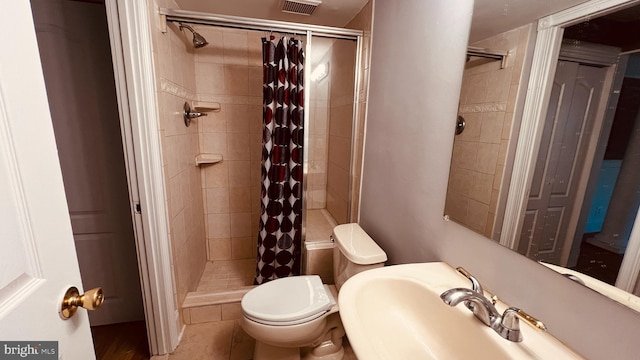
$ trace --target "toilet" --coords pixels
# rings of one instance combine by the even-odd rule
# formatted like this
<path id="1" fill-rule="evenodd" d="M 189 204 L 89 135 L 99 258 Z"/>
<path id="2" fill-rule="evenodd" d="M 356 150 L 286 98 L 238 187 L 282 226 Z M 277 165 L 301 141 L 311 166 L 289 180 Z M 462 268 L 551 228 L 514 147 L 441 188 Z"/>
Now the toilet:
<path id="1" fill-rule="evenodd" d="M 337 301 L 339 289 L 349 277 L 366 270 L 383 266 L 387 258 L 385 253 L 357 223 L 339 225 L 334 228 L 332 237 L 336 243 L 333 252 L 333 268 L 335 285 L 325 285 L 317 274 L 277 279 L 258 286 L 246 293 L 241 302 L 242 314 L 241 325 L 245 332 L 256 340 L 253 360 L 338 360 L 343 358 L 342 338 L 345 334 L 339 315 Z"/>

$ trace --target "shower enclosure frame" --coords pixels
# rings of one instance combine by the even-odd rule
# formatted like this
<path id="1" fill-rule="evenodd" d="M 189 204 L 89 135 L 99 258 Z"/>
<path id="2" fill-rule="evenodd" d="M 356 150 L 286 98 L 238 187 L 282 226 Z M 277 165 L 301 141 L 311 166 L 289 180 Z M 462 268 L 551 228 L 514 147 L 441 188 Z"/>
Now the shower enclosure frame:
<path id="1" fill-rule="evenodd" d="M 305 57 L 308 61 L 312 52 L 312 40 L 315 36 L 356 41 L 355 67 L 351 140 L 349 174 L 347 214 L 348 221 L 357 221 L 357 214 L 352 214 L 354 198 L 354 158 L 356 150 L 356 141 L 359 118 L 359 107 L 361 64 L 363 45 L 363 30 L 357 30 L 297 23 L 204 13 L 191 11 L 161 8 L 160 13 L 164 20 L 160 22 L 164 26 L 161 31 L 166 32 L 166 22 L 173 22 L 226 27 L 246 30 L 269 31 L 306 36 Z M 306 94 L 304 101 L 304 127 L 308 130 L 304 132 L 304 143 L 309 145 L 310 107 L 310 75 L 312 71 L 311 66 L 304 66 L 304 86 Z M 309 151 L 303 151 L 303 195 L 302 199 L 303 209 L 306 209 L 308 163 Z M 302 243 L 306 238 L 306 211 L 303 211 Z"/>
<path id="2" fill-rule="evenodd" d="M 185 11 L 150 9 L 146 1 L 105 0 L 117 90 L 117 96 L 122 121 L 124 149 L 127 160 L 127 175 L 130 185 L 132 206 L 140 205 L 142 210 L 135 213 L 136 242 L 145 309 L 147 330 L 151 355 L 160 355 L 172 352 L 177 347 L 183 328 L 179 316 L 180 307 L 176 302 L 169 227 L 167 216 L 166 197 L 158 121 L 148 119 L 158 119 L 158 110 L 157 80 L 155 75 L 152 32 L 165 29 L 169 11 L 174 16 L 180 16 L 185 23 L 209 23 L 215 21 L 221 26 L 265 30 L 286 30 L 291 33 L 313 35 L 358 40 L 357 56 L 361 60 L 363 31 L 293 23 L 222 16 Z M 360 121 L 358 111 L 359 80 L 362 65 L 358 59 L 356 66 L 356 85 L 354 94 L 353 133 Z M 350 179 L 349 196 L 351 199 L 353 179 Z M 308 111 L 305 118 L 305 126 L 308 126 Z M 154 20 L 155 16 L 162 17 L 161 21 Z M 354 145 L 352 141 L 352 163 Z M 310 51 L 310 43 L 305 50 Z M 305 156 L 305 167 L 308 162 Z"/>

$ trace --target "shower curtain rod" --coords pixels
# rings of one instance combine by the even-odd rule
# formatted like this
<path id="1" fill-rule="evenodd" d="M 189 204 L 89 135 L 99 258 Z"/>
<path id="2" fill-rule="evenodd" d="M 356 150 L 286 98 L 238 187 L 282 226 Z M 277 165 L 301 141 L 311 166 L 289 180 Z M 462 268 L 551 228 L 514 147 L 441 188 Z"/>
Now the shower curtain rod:
<path id="1" fill-rule="evenodd" d="M 160 15 L 164 17 L 166 21 L 181 22 L 196 24 L 221 26 L 251 30 L 282 32 L 302 35 L 306 35 L 308 31 L 312 31 L 314 36 L 354 40 L 363 35 L 363 31 L 357 30 L 307 24 L 241 17 L 172 9 L 160 8 Z M 165 28 L 162 32 L 166 32 Z"/>
<path id="2" fill-rule="evenodd" d="M 467 47 L 467 56 L 470 56 L 486 58 L 500 60 L 501 62 L 501 69 L 504 69 L 506 66 L 506 60 L 508 55 L 508 51 L 502 51 L 492 50 L 484 48 L 472 47 Z"/>

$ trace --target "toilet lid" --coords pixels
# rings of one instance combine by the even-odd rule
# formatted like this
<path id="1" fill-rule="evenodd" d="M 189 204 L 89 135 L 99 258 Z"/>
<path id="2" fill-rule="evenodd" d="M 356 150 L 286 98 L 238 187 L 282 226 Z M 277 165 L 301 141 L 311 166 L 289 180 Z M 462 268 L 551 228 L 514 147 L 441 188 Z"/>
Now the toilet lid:
<path id="1" fill-rule="evenodd" d="M 297 322 L 301 320 L 308 321 L 319 316 L 330 309 L 336 303 L 330 291 L 326 289 L 318 275 L 298 276 L 277 279 L 258 286 L 246 293 L 241 301 L 241 307 L 246 316 L 256 321 L 272 324 Z"/>

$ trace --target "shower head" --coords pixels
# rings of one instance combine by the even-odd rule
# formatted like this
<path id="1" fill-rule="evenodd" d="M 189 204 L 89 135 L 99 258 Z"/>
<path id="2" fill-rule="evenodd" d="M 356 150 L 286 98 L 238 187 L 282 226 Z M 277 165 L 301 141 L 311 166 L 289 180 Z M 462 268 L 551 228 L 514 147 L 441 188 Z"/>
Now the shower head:
<path id="1" fill-rule="evenodd" d="M 182 31 L 183 28 L 185 28 L 192 32 L 193 36 L 193 46 L 196 48 L 200 48 L 206 46 L 208 43 L 206 39 L 201 35 L 194 30 L 191 26 L 185 24 L 179 23 L 179 29 Z"/>

